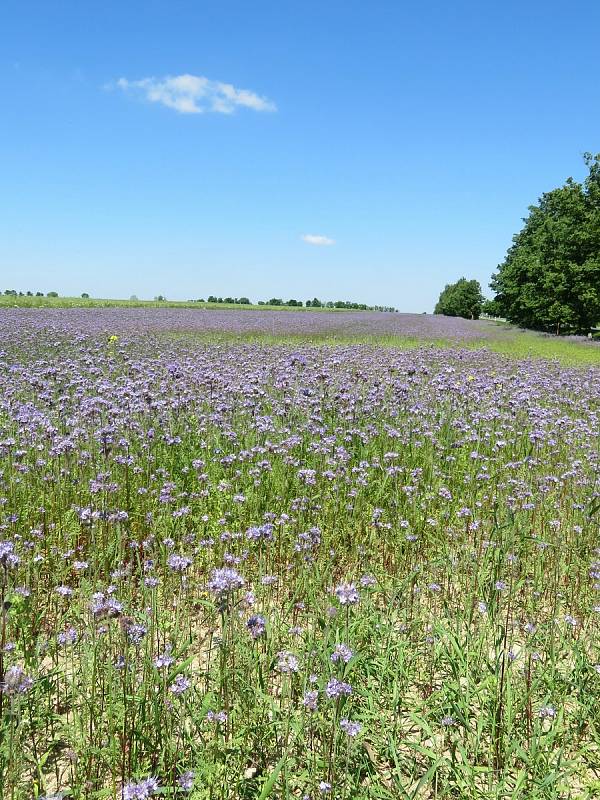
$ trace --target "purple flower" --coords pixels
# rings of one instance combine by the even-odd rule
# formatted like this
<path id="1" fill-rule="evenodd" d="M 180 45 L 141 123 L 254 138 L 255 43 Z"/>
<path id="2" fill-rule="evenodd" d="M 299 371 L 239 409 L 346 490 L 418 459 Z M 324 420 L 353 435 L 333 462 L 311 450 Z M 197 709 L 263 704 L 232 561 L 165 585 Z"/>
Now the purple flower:
<path id="1" fill-rule="evenodd" d="M 299 666 L 298 658 L 292 653 L 288 651 L 280 651 L 277 655 L 278 659 L 276 667 L 277 667 L 278 671 L 285 674 L 298 672 Z"/>
<path id="2" fill-rule="evenodd" d="M 66 631 L 62 632 L 57 635 L 57 640 L 58 644 L 63 645 L 73 644 L 77 641 L 78 635 L 76 629 L 70 626 Z"/>
<path id="3" fill-rule="evenodd" d="M 171 651 L 172 649 L 170 645 L 167 645 L 163 653 L 158 655 L 154 660 L 154 666 L 159 669 L 167 668 L 173 664 L 175 660 L 171 655 Z"/>
<path id="4" fill-rule="evenodd" d="M 343 718 L 340 722 L 340 726 L 347 735 L 351 737 L 355 737 L 362 730 L 362 726 L 359 722 L 351 721 L 347 718 Z"/>
<path id="5" fill-rule="evenodd" d="M 178 696 L 182 695 L 186 691 L 191 687 L 191 681 L 185 676 L 181 674 L 175 678 L 173 683 L 169 686 L 169 690 L 173 695 Z"/>
<path id="6" fill-rule="evenodd" d="M 124 629 L 129 642 L 135 646 L 139 646 L 147 633 L 147 628 L 144 626 L 133 621 L 127 621 L 124 625 Z"/>
<path id="7" fill-rule="evenodd" d="M 352 688 L 349 684 L 339 680 L 336 678 L 331 678 L 328 682 L 325 691 L 326 694 L 329 699 L 337 699 L 343 696 L 350 695 L 352 692 Z"/>
<path id="8" fill-rule="evenodd" d="M 182 573 L 194 562 L 190 557 L 172 554 L 167 558 L 167 564 L 170 569 L 174 572 Z"/>
<path id="9" fill-rule="evenodd" d="M 341 605 L 356 605 L 359 601 L 359 593 L 354 583 L 342 583 L 335 588 L 335 594 Z"/>
<path id="10" fill-rule="evenodd" d="M 222 710 L 217 712 L 209 710 L 206 716 L 207 721 L 217 724 L 223 724 L 227 722 L 228 716 L 226 712 Z"/>
<path id="11" fill-rule="evenodd" d="M 245 579 L 235 570 L 228 567 L 213 569 L 207 585 L 210 592 L 217 596 L 223 595 L 241 588 L 245 585 Z"/>
<path id="12" fill-rule="evenodd" d="M 457 722 L 455 718 L 449 715 L 445 716 L 441 719 L 440 724 L 444 727 L 450 727 L 454 726 L 458 723 Z"/>
<path id="13" fill-rule="evenodd" d="M 353 656 L 353 651 L 345 644 L 341 643 L 336 645 L 332 654 L 330 658 L 332 662 L 336 663 L 341 661 L 346 664 L 350 661 Z"/>
<path id="14" fill-rule="evenodd" d="M 538 717 L 542 719 L 554 719 L 556 716 L 556 709 L 551 705 L 547 705 L 541 707 L 538 711 Z"/>
<path id="15" fill-rule="evenodd" d="M 145 800 L 153 795 L 159 788 L 159 783 L 155 778 L 150 777 L 136 783 L 132 782 L 123 786 L 122 793 L 122 800 Z"/>
<path id="16" fill-rule="evenodd" d="M 90 609 L 95 618 L 108 617 L 115 617 L 120 615 L 123 611 L 123 604 L 110 595 L 103 592 L 98 592 L 92 595 L 92 600 L 90 604 Z"/>
<path id="17" fill-rule="evenodd" d="M 195 778 L 195 772 L 190 770 L 182 774 L 177 780 L 178 786 L 183 790 L 188 792 L 192 790 Z"/>
<path id="18" fill-rule="evenodd" d="M 4 675 L 4 681 L 0 685 L 0 692 L 10 697 L 25 694 L 30 690 L 33 685 L 33 681 L 24 671 L 20 665 L 15 665 L 8 668 Z"/>
<path id="19" fill-rule="evenodd" d="M 304 694 L 303 700 L 303 704 L 308 710 L 313 712 L 317 710 L 318 696 L 318 690 L 310 690 Z"/>
<path id="20" fill-rule="evenodd" d="M 260 615 L 253 615 L 247 621 L 246 625 L 253 639 L 257 639 L 265 633 L 266 627 L 266 621 L 264 617 Z"/>
<path id="21" fill-rule="evenodd" d="M 7 567 L 16 567 L 20 562 L 20 558 L 14 551 L 14 543 L 11 541 L 2 541 L 0 544 L 0 564 L 4 565 Z"/>

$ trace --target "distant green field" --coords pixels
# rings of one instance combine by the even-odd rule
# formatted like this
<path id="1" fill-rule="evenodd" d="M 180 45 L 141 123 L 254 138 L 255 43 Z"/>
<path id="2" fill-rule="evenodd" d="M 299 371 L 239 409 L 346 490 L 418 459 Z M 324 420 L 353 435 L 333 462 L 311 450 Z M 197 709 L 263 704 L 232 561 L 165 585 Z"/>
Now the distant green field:
<path id="1" fill-rule="evenodd" d="M 277 310 L 302 311 L 348 311 L 353 309 L 314 307 L 307 308 L 298 306 L 219 303 L 214 303 L 190 301 L 178 301 L 132 300 L 99 298 L 28 296 L 0 295 L 0 307 L 39 308 L 102 308 L 113 307 L 136 308 L 142 307 L 161 308 L 225 309 L 246 310 Z"/>

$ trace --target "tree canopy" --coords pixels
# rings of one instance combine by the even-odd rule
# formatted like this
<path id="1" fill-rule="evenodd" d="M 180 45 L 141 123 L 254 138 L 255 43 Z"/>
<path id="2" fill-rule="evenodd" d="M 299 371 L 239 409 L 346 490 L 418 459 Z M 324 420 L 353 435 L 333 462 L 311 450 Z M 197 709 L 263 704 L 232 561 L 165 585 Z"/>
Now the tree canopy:
<path id="1" fill-rule="evenodd" d="M 522 230 L 513 237 L 513 243 L 504 261 L 493 276 L 490 286 L 496 293 L 495 301 L 502 315 L 512 322 L 526 327 L 558 333 L 583 332 L 600 322 L 600 154 L 593 156 L 588 153 L 583 156 L 589 172 L 583 184 L 568 178 L 563 186 L 543 194 L 536 205 L 531 205 Z"/>
<path id="2" fill-rule="evenodd" d="M 441 314 L 449 316 L 457 316 L 469 319 L 476 319 L 480 316 L 484 299 L 479 282 L 462 277 L 453 284 L 447 284 L 441 293 L 433 314 Z"/>

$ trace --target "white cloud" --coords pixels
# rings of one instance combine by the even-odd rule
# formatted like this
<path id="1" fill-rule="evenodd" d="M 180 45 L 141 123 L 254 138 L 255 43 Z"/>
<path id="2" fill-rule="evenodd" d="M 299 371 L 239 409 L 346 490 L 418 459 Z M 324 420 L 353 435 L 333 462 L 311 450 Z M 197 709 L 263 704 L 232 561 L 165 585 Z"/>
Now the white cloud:
<path id="1" fill-rule="evenodd" d="M 317 246 L 327 246 L 335 244 L 335 240 L 323 235 L 306 234 L 301 237 L 303 241 L 309 244 Z"/>
<path id="2" fill-rule="evenodd" d="M 161 78 L 150 77 L 138 80 L 119 79 L 111 86 L 145 97 L 148 101 L 162 104 L 181 113 L 201 113 L 212 112 L 230 114 L 240 107 L 250 108 L 255 111 L 275 111 L 276 107 L 273 102 L 246 89 L 239 89 L 230 84 L 212 80 L 202 76 L 184 74 L 177 76 L 168 76 Z"/>

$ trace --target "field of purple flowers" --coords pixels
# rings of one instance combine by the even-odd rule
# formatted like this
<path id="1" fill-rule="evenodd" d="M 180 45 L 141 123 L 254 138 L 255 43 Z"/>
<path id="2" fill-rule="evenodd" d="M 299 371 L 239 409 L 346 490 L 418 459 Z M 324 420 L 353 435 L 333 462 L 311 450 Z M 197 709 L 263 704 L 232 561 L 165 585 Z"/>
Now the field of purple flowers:
<path id="1" fill-rule="evenodd" d="M 313 335 L 326 335 L 379 336 L 394 335 L 432 339 L 450 339 L 464 342 L 475 339 L 492 339 L 502 335 L 502 330 L 490 322 L 483 320 L 474 321 L 429 314 L 409 314 L 370 312 L 243 310 L 196 309 L 184 308 L 121 308 L 115 307 L 70 309 L 57 307 L 43 310 L 31 308 L 0 309 L 0 326 L 47 330 L 50 326 L 59 332 L 118 333 L 138 334 L 178 332 L 205 334 L 263 334 L 308 336 Z"/>
<path id="2" fill-rule="evenodd" d="M 5 800 L 40 798 L 187 798 L 191 800 L 509 798 L 516 800 L 599 797 L 600 790 L 600 367 L 568 368 L 549 361 L 520 361 L 481 351 L 432 347 L 403 350 L 365 345 L 217 343 L 160 332 L 183 330 L 180 312 L 4 310 L 0 319 L 0 795 Z"/>

